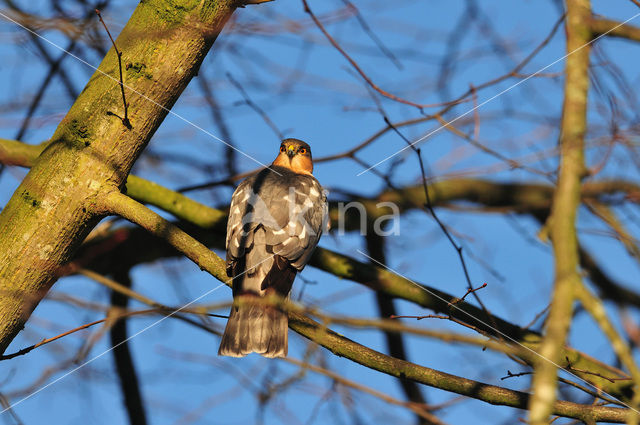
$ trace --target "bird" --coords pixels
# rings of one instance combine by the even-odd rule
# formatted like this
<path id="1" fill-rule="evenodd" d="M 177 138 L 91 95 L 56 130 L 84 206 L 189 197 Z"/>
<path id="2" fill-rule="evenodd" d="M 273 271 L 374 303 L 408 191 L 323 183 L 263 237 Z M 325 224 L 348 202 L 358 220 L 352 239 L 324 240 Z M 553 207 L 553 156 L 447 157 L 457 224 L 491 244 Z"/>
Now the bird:
<path id="1" fill-rule="evenodd" d="M 257 353 L 265 357 L 286 357 L 288 350 L 288 315 L 276 303 L 260 302 L 260 298 L 288 299 L 295 278 L 309 260 L 323 232 L 328 230 L 328 210 L 325 191 L 313 174 L 313 164 L 310 146 L 301 140 L 289 138 L 281 142 L 278 155 L 270 166 L 249 177 L 239 184 L 232 196 L 226 235 L 226 274 L 231 277 L 234 300 L 218 352 L 222 356 L 243 357 L 250 353 Z"/>

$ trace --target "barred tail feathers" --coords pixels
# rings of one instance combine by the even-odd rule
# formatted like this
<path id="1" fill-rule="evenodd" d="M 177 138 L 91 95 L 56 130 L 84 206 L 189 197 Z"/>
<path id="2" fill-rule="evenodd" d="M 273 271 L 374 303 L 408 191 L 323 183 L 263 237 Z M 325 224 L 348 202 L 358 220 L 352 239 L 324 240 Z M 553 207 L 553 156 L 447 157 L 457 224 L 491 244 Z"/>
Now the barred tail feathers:
<path id="1" fill-rule="evenodd" d="M 242 357 L 252 352 L 268 357 L 283 357 L 287 356 L 288 332 L 288 315 L 277 307 L 263 303 L 250 301 L 271 294 L 287 299 L 297 272 L 286 258 L 272 252 L 267 246 L 265 228 L 260 226 L 253 232 L 253 244 L 233 266 L 230 271 L 233 276 L 234 302 L 221 342 L 218 354 L 233 357 Z"/>
<path id="2" fill-rule="evenodd" d="M 259 303 L 241 302 L 237 305 L 232 306 L 231 311 L 221 342 L 218 353 L 220 355 L 234 357 L 243 357 L 248 354 L 254 352 L 266 357 L 286 357 L 288 347 L 288 317 L 286 313 L 274 307 Z M 237 295 L 237 298 L 257 297 L 253 294 Z"/>

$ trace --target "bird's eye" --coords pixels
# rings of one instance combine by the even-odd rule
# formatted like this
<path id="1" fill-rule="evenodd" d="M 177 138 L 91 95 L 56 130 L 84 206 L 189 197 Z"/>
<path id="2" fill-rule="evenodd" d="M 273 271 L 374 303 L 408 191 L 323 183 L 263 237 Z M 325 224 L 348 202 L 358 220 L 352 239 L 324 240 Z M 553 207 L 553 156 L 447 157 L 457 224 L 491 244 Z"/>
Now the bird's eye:
<path id="1" fill-rule="evenodd" d="M 286 150 L 286 149 L 284 145 L 281 145 L 280 148 L 280 152 L 285 152 Z"/>
<path id="2" fill-rule="evenodd" d="M 303 147 L 299 149 L 298 152 L 303 155 L 307 153 L 307 152 L 306 148 Z"/>

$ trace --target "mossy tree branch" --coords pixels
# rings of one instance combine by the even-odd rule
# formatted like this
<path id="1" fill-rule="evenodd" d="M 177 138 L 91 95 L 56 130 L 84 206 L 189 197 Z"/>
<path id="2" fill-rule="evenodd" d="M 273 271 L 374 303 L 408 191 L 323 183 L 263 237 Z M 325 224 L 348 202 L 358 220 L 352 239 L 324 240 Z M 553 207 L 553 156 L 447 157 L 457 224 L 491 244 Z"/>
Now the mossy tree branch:
<path id="1" fill-rule="evenodd" d="M 449 374 L 388 356 L 359 344 L 332 331 L 299 313 L 289 312 L 289 325 L 293 330 L 323 346 L 338 356 L 347 358 L 364 366 L 398 378 L 407 379 L 430 386 L 487 402 L 492 404 L 508 406 L 523 409 L 527 408 L 529 394 L 479 382 Z M 601 406 L 585 405 L 564 401 L 555 401 L 551 407 L 551 412 L 555 415 L 579 419 L 586 423 L 592 423 L 597 421 L 617 423 L 624 423 L 629 409 Z"/>
<path id="2" fill-rule="evenodd" d="M 590 43 L 592 34 L 588 24 L 591 17 L 591 6 L 589 0 L 566 0 L 566 50 L 567 54 L 565 72 L 563 112 L 560 133 L 560 161 L 557 185 L 553 198 L 549 226 L 555 262 L 555 278 L 550 309 L 545 328 L 545 336 L 539 351 L 541 358 L 536 362 L 535 371 L 532 383 L 533 395 L 530 401 L 529 422 L 533 425 L 546 425 L 556 397 L 557 379 L 557 366 L 560 361 L 567 334 L 571 321 L 576 288 L 583 283 L 579 274 L 579 258 L 576 225 L 577 212 L 580 204 L 581 181 L 586 171 L 584 161 L 584 137 L 586 130 L 587 99 L 589 83 L 589 67 Z"/>
<path id="3" fill-rule="evenodd" d="M 150 233 L 167 242 L 204 270 L 222 282 L 228 284 L 231 280 L 226 273 L 226 265 L 224 261 L 208 248 L 179 228 L 135 200 L 119 192 L 113 191 L 104 197 L 101 203 L 106 211 L 124 218 L 142 227 Z"/>
<path id="4" fill-rule="evenodd" d="M 48 143 L 48 141 L 38 145 L 32 145 L 23 143 L 20 141 L 0 138 L 0 163 L 7 165 L 14 165 L 31 168 L 38 157 L 42 152 Z"/>

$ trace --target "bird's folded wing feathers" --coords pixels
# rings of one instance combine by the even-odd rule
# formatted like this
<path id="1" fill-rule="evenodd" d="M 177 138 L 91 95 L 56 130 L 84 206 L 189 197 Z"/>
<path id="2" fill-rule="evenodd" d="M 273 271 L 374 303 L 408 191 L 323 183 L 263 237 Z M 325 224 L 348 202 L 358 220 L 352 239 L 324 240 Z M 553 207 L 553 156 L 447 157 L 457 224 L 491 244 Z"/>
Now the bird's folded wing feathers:
<path id="1" fill-rule="evenodd" d="M 255 179 L 251 178 L 244 181 L 235 191 L 232 200 L 227 230 L 227 261 L 232 261 L 240 257 L 252 247 L 253 236 L 259 225 L 265 229 L 265 241 L 269 252 L 287 258 L 295 268 L 302 271 L 322 233 L 327 214 L 326 197 L 317 181 L 312 177 L 298 175 L 296 179 L 286 179 L 282 180 L 269 176 L 264 179 L 257 193 L 253 192 Z"/>

